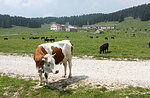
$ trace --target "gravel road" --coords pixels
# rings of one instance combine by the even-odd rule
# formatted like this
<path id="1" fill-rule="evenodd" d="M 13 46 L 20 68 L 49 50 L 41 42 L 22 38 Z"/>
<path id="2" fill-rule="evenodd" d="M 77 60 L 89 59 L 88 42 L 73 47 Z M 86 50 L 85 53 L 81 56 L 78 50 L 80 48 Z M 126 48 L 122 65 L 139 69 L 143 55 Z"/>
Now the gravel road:
<path id="1" fill-rule="evenodd" d="M 93 86 L 99 86 L 97 85 L 104 86 L 105 86 L 111 89 L 123 88 L 128 86 L 132 86 L 137 87 L 135 86 L 146 88 L 150 88 L 150 61 L 120 61 L 104 60 L 84 59 L 73 57 L 73 61 L 72 72 L 73 77 L 72 81 L 74 81 L 74 83 L 80 81 L 84 82 L 85 84 L 89 84 Z M 34 61 L 32 57 L 27 56 L 21 57 L 23 56 L 2 55 L 0 55 L 0 73 L 12 73 L 17 75 L 18 74 L 20 75 L 30 77 L 28 76 L 38 79 L 38 76 Z M 59 81 L 64 78 L 60 77 L 63 75 L 63 65 L 57 65 L 58 70 L 59 68 L 59 73 L 57 74 L 50 74 L 49 78 L 49 82 L 54 81 Z"/>

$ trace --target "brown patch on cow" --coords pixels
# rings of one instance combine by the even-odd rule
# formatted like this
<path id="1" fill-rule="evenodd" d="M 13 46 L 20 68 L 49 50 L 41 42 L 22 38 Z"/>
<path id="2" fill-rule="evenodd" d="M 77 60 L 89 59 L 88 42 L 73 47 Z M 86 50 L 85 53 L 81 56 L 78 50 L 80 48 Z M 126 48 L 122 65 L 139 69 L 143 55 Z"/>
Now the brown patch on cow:
<path id="1" fill-rule="evenodd" d="M 62 53 L 62 49 L 57 47 L 52 46 L 51 48 L 52 50 L 52 54 L 55 54 L 56 53 L 55 57 L 54 55 L 55 63 L 55 64 L 59 64 L 64 58 L 64 54 Z"/>
<path id="2" fill-rule="evenodd" d="M 36 67 L 38 68 L 43 67 L 44 63 L 41 59 L 42 57 L 43 56 L 48 53 L 46 51 L 42 46 L 39 47 L 37 47 L 35 52 L 34 55 L 34 59 L 36 63 Z"/>

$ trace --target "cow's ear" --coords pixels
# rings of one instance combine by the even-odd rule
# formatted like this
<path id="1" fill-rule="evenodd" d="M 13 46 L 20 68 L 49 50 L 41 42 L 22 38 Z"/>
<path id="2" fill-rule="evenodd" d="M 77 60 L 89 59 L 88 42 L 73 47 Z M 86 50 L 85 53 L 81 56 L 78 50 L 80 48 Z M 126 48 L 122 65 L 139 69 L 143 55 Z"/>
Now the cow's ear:
<path id="1" fill-rule="evenodd" d="M 56 53 L 52 55 L 53 57 L 57 54 Z"/>

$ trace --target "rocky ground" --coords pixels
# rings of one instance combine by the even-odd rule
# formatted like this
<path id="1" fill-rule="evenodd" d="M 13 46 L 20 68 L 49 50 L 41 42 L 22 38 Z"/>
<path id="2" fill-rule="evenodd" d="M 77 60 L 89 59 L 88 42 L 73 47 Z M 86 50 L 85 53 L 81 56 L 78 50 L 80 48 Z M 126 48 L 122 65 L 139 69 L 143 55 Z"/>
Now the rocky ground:
<path id="1" fill-rule="evenodd" d="M 63 72 L 63 65 L 57 65 L 58 70 L 59 68 L 59 73 L 57 74 L 50 74 L 49 77 L 49 83 L 57 86 L 64 85 L 64 87 L 72 86 L 74 87 L 77 85 L 83 84 L 90 85 L 94 87 L 104 86 L 110 89 L 113 89 L 124 88 L 128 86 L 148 88 L 150 88 L 150 61 L 122 61 L 102 60 L 97 60 L 86 58 L 81 58 L 73 57 L 73 61 L 72 72 L 73 78 L 71 79 L 66 78 L 62 78 Z M 10 75 L 10 74 L 16 76 L 18 75 L 25 78 L 38 79 L 38 76 L 34 61 L 32 57 L 26 56 L 20 56 L 4 55 L 0 55 L 0 73 L 6 73 Z"/>

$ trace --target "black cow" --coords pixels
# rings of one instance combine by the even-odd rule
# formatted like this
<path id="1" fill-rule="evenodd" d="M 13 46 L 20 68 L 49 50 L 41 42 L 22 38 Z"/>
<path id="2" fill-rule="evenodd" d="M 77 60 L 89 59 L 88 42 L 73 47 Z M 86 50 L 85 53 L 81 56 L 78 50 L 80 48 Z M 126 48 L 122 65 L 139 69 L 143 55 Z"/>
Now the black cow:
<path id="1" fill-rule="evenodd" d="M 93 36 L 90 36 L 90 38 L 93 38 Z"/>
<path id="2" fill-rule="evenodd" d="M 4 40 L 8 40 L 8 38 L 4 38 Z"/>
<path id="3" fill-rule="evenodd" d="M 111 37 L 111 39 L 116 39 L 113 37 Z"/>
<path id="4" fill-rule="evenodd" d="M 149 49 L 150 47 L 150 41 L 149 43 Z"/>
<path id="5" fill-rule="evenodd" d="M 100 46 L 100 55 L 102 53 L 106 53 L 106 50 L 108 52 L 109 43 L 106 43 Z"/>
<path id="6" fill-rule="evenodd" d="M 45 40 L 44 38 L 44 42 L 50 42 L 48 41 L 52 42 L 55 42 L 55 39 L 50 39 L 46 38 Z"/>
<path id="7" fill-rule="evenodd" d="M 64 36 L 68 39 L 70 37 L 68 36 Z"/>
<path id="8" fill-rule="evenodd" d="M 106 40 L 108 40 L 108 37 L 105 37 Z"/>
<path id="9" fill-rule="evenodd" d="M 41 37 L 29 37 L 29 39 L 39 39 Z"/>
<path id="10" fill-rule="evenodd" d="M 45 37 L 41 37 L 41 39 L 45 39 Z"/>
<path id="11" fill-rule="evenodd" d="M 96 36 L 96 38 L 99 38 L 99 36 Z"/>

